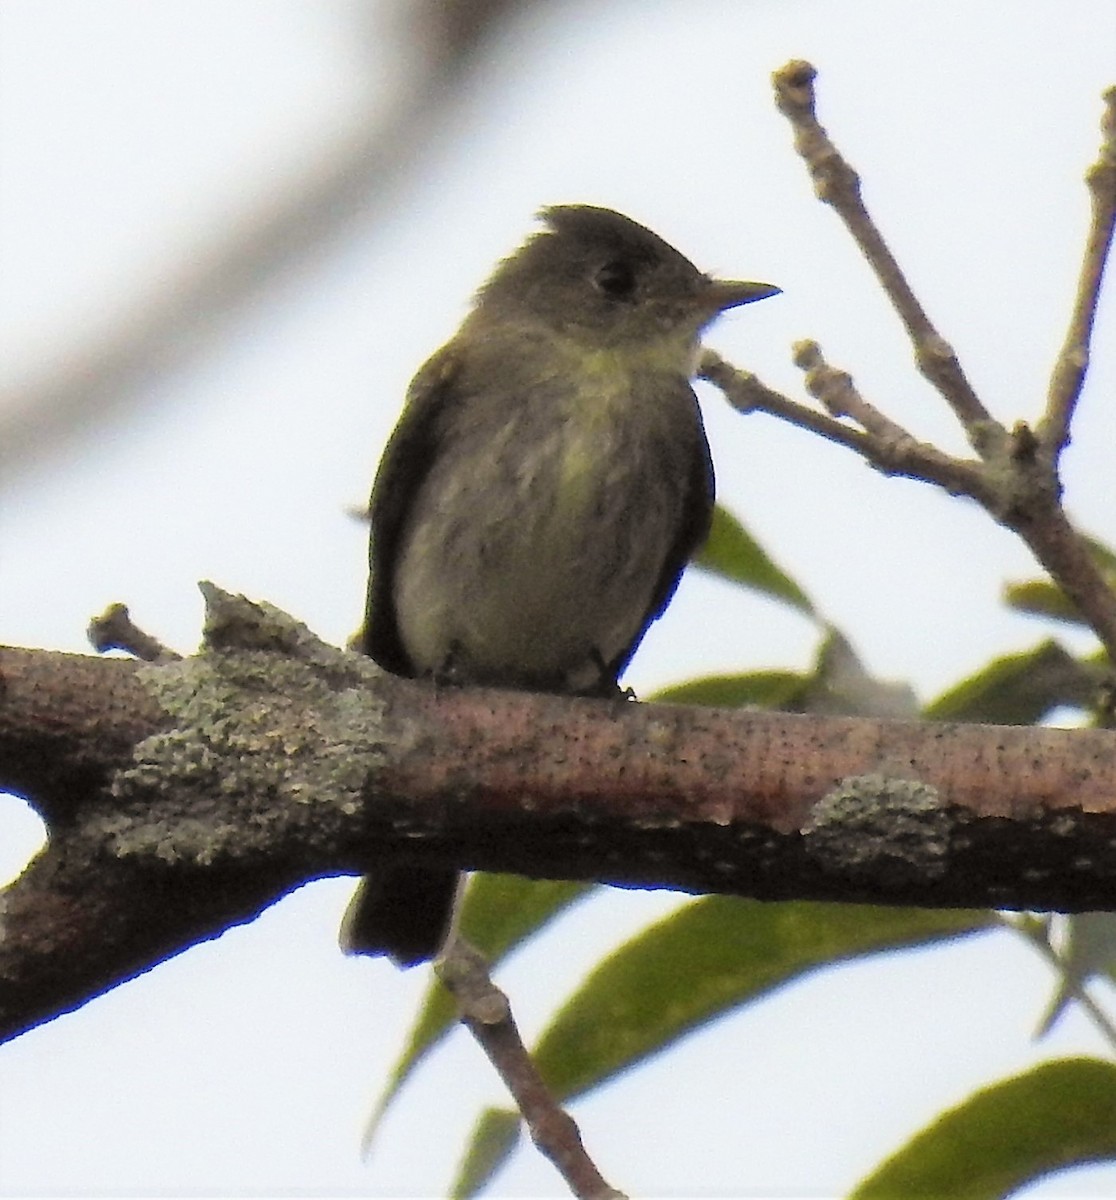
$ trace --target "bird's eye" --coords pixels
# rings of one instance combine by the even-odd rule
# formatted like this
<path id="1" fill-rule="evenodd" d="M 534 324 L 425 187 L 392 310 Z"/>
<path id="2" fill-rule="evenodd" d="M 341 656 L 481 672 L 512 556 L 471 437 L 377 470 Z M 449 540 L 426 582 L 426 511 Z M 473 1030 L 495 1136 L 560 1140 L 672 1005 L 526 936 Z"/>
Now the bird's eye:
<path id="1" fill-rule="evenodd" d="M 626 262 L 619 260 L 613 260 L 604 264 L 597 272 L 594 278 L 595 285 L 609 297 L 616 299 L 630 299 L 636 287 L 636 275 L 634 269 Z"/>

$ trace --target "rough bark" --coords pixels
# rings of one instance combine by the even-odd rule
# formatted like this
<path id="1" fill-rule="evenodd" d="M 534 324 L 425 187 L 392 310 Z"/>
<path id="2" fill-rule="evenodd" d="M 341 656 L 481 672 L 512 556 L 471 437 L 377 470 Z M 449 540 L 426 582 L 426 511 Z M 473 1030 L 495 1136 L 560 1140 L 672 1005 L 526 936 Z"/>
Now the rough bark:
<path id="1" fill-rule="evenodd" d="M 368 871 L 391 855 L 529 875 L 751 896 L 1076 911 L 1116 908 L 1116 733 L 835 718 L 572 699 L 508 692 L 438 688 L 387 676 L 367 659 L 326 646 L 281 612 L 211 590 L 206 644 L 196 657 L 160 665 L 18 649 L 0 649 L 0 786 L 25 794 L 49 826 L 49 845 L 0 899 L 0 1037 L 12 1036 L 257 913 L 297 885 L 317 877 Z"/>

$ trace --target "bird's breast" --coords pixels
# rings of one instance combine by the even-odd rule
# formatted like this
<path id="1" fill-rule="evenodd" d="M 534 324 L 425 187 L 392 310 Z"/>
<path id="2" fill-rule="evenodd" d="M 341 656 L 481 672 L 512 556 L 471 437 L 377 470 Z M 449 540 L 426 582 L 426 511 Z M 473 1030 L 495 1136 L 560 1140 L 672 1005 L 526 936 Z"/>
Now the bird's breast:
<path id="1" fill-rule="evenodd" d="M 673 380 L 661 396 L 642 394 L 625 373 L 584 364 L 576 384 L 566 375 L 537 388 L 507 406 L 479 405 L 471 416 L 463 410 L 460 453 L 442 453 L 431 467 L 408 526 L 395 571 L 394 598 L 400 634 L 418 669 L 437 672 L 448 660 L 482 682 L 521 684 L 559 679 L 572 689 L 591 686 L 604 662 L 613 661 L 639 635 L 681 520 L 693 455 L 702 435 L 696 411 Z"/>

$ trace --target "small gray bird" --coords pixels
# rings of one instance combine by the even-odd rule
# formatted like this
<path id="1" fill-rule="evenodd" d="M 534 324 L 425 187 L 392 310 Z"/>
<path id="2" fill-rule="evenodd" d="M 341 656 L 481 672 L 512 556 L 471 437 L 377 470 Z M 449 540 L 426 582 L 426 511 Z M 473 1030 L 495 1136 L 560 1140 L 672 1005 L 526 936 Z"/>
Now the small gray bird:
<path id="1" fill-rule="evenodd" d="M 362 649 L 389 672 L 448 683 L 577 695 L 616 695 L 617 682 L 648 626 L 668 605 L 687 560 L 707 536 L 714 500 L 714 474 L 697 400 L 691 386 L 702 330 L 725 309 L 778 294 L 770 284 L 713 280 L 652 232 L 616 212 L 587 205 L 543 209 L 544 228 L 496 268 L 457 334 L 418 371 L 376 476 L 371 498 L 371 572 Z M 345 919 L 341 942 L 350 953 L 387 954 L 404 966 L 435 956 L 448 932 L 458 872 L 396 861 L 362 883 Z"/>

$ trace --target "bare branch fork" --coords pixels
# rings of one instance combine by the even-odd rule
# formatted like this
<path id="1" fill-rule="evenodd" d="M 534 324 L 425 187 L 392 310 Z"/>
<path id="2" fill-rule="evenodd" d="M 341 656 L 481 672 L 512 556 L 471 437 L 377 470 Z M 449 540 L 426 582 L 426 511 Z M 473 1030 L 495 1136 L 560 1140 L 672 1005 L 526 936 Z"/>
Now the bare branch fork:
<path id="1" fill-rule="evenodd" d="M 932 482 L 952 494 L 968 496 L 980 503 L 996 520 L 1018 534 L 1079 609 L 1116 663 L 1116 600 L 1080 533 L 1073 527 L 1061 505 L 1060 456 L 1069 441 L 1072 416 L 1083 386 L 1098 298 L 1116 220 L 1116 87 L 1105 92 L 1101 152 L 1085 175 L 1092 200 L 1092 218 L 1068 331 L 1050 380 L 1045 411 L 1034 429 L 1020 420 L 1010 431 L 994 419 L 971 387 L 953 351 L 928 318 L 863 203 L 859 177 L 831 141 L 815 115 L 814 69 L 808 62 L 792 61 L 774 74 L 776 104 L 794 128 L 795 147 L 808 166 L 818 197 L 837 211 L 891 301 L 913 345 L 917 366 L 950 406 L 978 457 L 958 459 L 914 437 L 861 396 L 849 375 L 829 365 L 817 344 L 809 340 L 795 346 L 795 362 L 804 370 L 806 389 L 826 410 L 822 413 L 780 394 L 708 351 L 702 358 L 702 373 L 741 411 L 762 410 L 853 449 L 880 471 Z"/>

